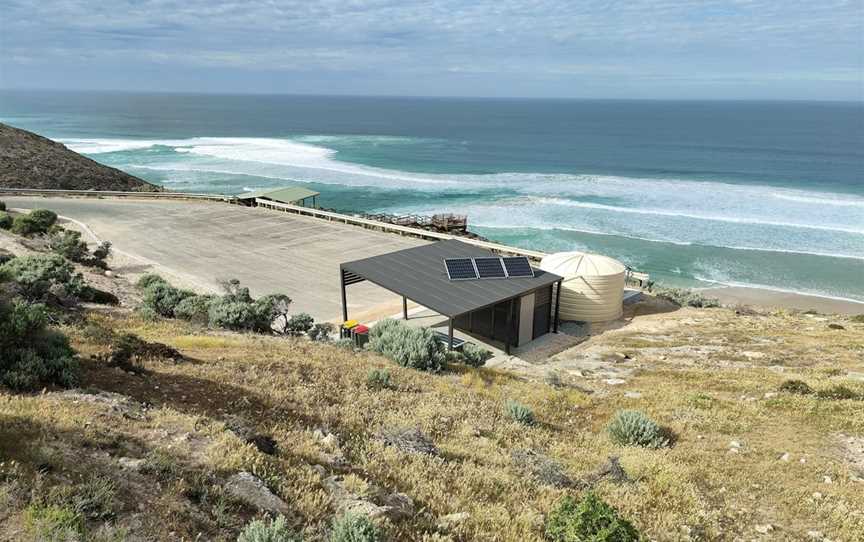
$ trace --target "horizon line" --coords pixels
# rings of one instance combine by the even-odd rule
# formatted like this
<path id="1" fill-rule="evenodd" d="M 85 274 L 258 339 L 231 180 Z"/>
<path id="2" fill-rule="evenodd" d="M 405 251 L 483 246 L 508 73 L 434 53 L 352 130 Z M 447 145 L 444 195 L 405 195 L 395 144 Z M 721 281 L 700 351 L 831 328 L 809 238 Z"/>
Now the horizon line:
<path id="1" fill-rule="evenodd" d="M 385 98 L 408 99 L 492 100 L 581 101 L 613 101 L 690 102 L 751 102 L 774 103 L 782 102 L 799 103 L 823 103 L 864 105 L 864 95 L 860 99 L 802 98 L 673 98 L 621 97 L 611 98 L 591 96 L 486 96 L 452 95 L 392 94 L 357 94 L 349 93 L 339 94 L 296 92 L 255 92 L 188 90 L 147 90 L 76 88 L 65 89 L 42 87 L 0 87 L 0 92 L 23 92 L 94 93 L 176 95 L 221 96 L 279 96 L 341 98 Z"/>

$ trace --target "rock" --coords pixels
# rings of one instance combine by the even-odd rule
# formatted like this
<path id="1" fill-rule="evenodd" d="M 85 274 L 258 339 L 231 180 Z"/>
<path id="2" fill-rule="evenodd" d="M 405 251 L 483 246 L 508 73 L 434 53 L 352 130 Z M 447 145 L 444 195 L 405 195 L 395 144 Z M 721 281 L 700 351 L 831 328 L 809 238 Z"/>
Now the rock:
<path id="1" fill-rule="evenodd" d="M 436 526 L 439 530 L 447 532 L 470 518 L 470 514 L 466 512 L 459 512 L 439 517 L 436 522 Z"/>
<path id="2" fill-rule="evenodd" d="M 140 459 L 125 457 L 118 458 L 118 462 L 122 468 L 136 471 L 140 470 L 142 466 L 147 462 L 144 458 Z"/>
<path id="3" fill-rule="evenodd" d="M 386 496 L 382 499 L 382 504 L 386 507 L 390 508 L 389 516 L 393 519 L 410 518 L 415 514 L 415 506 L 413 500 L 407 495 L 403 493 L 394 493 Z"/>
<path id="4" fill-rule="evenodd" d="M 530 476 L 536 481 L 542 484 L 558 488 L 572 487 L 574 481 L 569 477 L 564 468 L 559 462 L 545 455 L 530 449 L 516 449 L 511 454 L 511 458 L 516 468 L 524 474 Z"/>
<path id="5" fill-rule="evenodd" d="M 114 275 L 113 271 L 109 270 L 105 270 L 107 271 L 104 271 L 104 276 L 110 278 L 114 277 Z"/>
<path id="6" fill-rule="evenodd" d="M 774 529 L 772 525 L 770 524 L 765 524 L 763 525 L 756 525 L 755 528 L 756 531 L 761 534 L 768 534 L 768 533 L 773 531 Z"/>
<path id="7" fill-rule="evenodd" d="M 247 503 L 263 511 L 269 512 L 273 514 L 281 514 L 286 515 L 290 514 L 289 508 L 284 501 L 273 493 L 266 486 L 263 481 L 249 472 L 244 471 L 232 476 L 227 482 L 225 486 L 226 492 L 234 497 Z"/>
<path id="8" fill-rule="evenodd" d="M 422 453 L 432 455 L 438 455 L 438 451 L 434 444 L 429 437 L 424 434 L 417 428 L 391 428 L 380 430 L 376 436 L 381 441 L 386 445 L 394 447 L 404 452 L 413 453 Z"/>
<path id="9" fill-rule="evenodd" d="M 611 378 L 609 379 L 604 379 L 606 380 L 602 381 L 608 385 L 618 385 L 625 384 L 626 380 L 615 378 Z"/>
<path id="10" fill-rule="evenodd" d="M 762 352 L 754 351 L 744 351 L 740 354 L 749 359 L 762 359 L 766 357 L 766 354 Z"/>
<path id="11" fill-rule="evenodd" d="M 624 393 L 624 396 L 628 398 L 637 399 L 642 397 L 642 394 L 639 392 L 635 392 L 629 391 Z"/>
<path id="12" fill-rule="evenodd" d="M 778 395 L 778 393 L 776 392 L 766 392 L 763 397 L 767 399 L 770 398 L 772 398 Z"/>
<path id="13" fill-rule="evenodd" d="M 839 324 L 833 323 L 832 323 L 827 326 L 829 329 L 838 330 L 845 330 L 845 327 Z"/>
<path id="14" fill-rule="evenodd" d="M 816 500 L 820 500 L 823 496 L 824 495 L 820 492 L 816 492 L 812 493 L 811 497 Z"/>
<path id="15" fill-rule="evenodd" d="M 739 441 L 733 440 L 734 441 L 730 441 L 729 446 L 730 448 L 739 449 L 740 449 L 742 445 L 741 444 Z"/>
<path id="16" fill-rule="evenodd" d="M 262 453 L 269 455 L 275 455 L 277 452 L 277 444 L 275 440 L 268 436 L 258 434 L 260 435 L 254 435 L 246 440 L 247 443 L 251 444 Z"/>
<path id="17" fill-rule="evenodd" d="M 786 462 L 788 462 L 789 461 L 791 457 L 789 453 L 787 452 L 785 453 L 784 453 L 780 456 L 779 460 Z"/>
<path id="18" fill-rule="evenodd" d="M 821 531 L 809 530 L 811 531 L 807 531 L 807 534 L 808 538 L 816 540 L 821 540 L 825 537 L 824 536 Z"/>
<path id="19" fill-rule="evenodd" d="M 833 482 L 832 478 L 831 477 L 826 475 L 827 476 L 823 476 L 823 482 L 826 484 L 832 484 Z"/>

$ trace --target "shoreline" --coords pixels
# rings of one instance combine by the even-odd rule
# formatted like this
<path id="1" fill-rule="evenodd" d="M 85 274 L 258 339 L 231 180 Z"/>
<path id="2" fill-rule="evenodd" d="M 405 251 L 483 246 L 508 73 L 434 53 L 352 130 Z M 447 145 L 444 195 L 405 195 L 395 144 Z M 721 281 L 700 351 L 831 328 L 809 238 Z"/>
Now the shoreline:
<path id="1" fill-rule="evenodd" d="M 806 294 L 758 288 L 732 286 L 701 289 L 697 290 L 708 297 L 717 298 L 721 303 L 733 305 L 738 304 L 766 308 L 776 308 L 802 310 L 802 311 L 813 310 L 821 313 L 855 315 L 864 314 L 864 303 L 847 300 L 837 299 Z"/>

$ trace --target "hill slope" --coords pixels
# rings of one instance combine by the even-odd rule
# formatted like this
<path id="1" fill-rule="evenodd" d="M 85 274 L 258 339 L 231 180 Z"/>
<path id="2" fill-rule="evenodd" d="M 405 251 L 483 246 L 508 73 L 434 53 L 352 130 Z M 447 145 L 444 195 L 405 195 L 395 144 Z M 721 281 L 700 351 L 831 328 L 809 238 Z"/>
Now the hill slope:
<path id="1" fill-rule="evenodd" d="M 0 187 L 19 188 L 139 191 L 159 191 L 159 187 L 114 168 L 103 165 L 70 150 L 61 144 L 31 132 L 0 123 Z"/>

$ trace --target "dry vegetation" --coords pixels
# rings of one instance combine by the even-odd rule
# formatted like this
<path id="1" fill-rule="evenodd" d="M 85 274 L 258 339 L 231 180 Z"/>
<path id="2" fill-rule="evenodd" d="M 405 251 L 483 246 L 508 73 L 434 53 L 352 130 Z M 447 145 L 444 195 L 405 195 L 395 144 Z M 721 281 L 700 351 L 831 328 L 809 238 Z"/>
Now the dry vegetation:
<path id="1" fill-rule="evenodd" d="M 650 538 L 660 540 L 808 539 L 861 540 L 864 532 L 864 459 L 864 404 L 864 400 L 834 400 L 777 391 L 785 379 L 802 379 L 817 391 L 841 384 L 864 393 L 864 325 L 847 319 L 797 314 L 738 314 L 728 309 L 683 309 L 674 313 L 637 317 L 629 326 L 597 336 L 561 356 L 574 360 L 587 351 L 626 352 L 631 373 L 625 385 L 609 386 L 598 380 L 565 374 L 554 388 L 539 379 L 485 369 L 462 368 L 435 375 L 402 368 L 378 356 L 304 340 L 209 332 L 177 321 L 146 322 L 132 316 L 89 313 L 84 322 L 64 327 L 84 362 L 83 392 L 50 391 L 33 395 L 0 392 L 0 538 L 14 540 L 33 538 L 41 531 L 37 505 L 63 485 L 79 492 L 101 482 L 111 489 L 105 514 L 85 514 L 90 534 L 104 540 L 236 539 L 241 527 L 261 512 L 228 494 L 226 480 L 242 470 L 256 474 L 285 502 L 290 523 L 310 540 L 325 539 L 334 513 L 350 498 L 380 505 L 397 492 L 414 501 L 407 515 L 385 514 L 378 518 L 392 540 L 542 540 L 545 515 L 565 493 L 578 495 L 588 484 Z M 650 449 L 615 446 L 603 428 L 620 409 L 641 409 L 676 436 L 672 448 Z M 142 361 L 144 372 L 128 372 L 103 365 L 109 330 L 167 344 L 182 351 L 184 361 Z M 417 428 L 433 442 L 437 455 L 406 453 L 382 443 L 381 432 L 398 428 Z M 274 439 L 278 453 L 266 455 L 245 441 L 236 427 Z M 591 475 L 611 456 L 618 456 L 629 482 Z M 526 426 L 508 416 L 504 405 L 514 400 L 532 409 L 536 422 Z M 388 387 L 366 386 L 369 369 L 386 367 L 391 377 Z M 526 467 L 524 457 L 537 457 L 542 468 Z M 560 467 L 553 480 L 542 473 Z"/>

